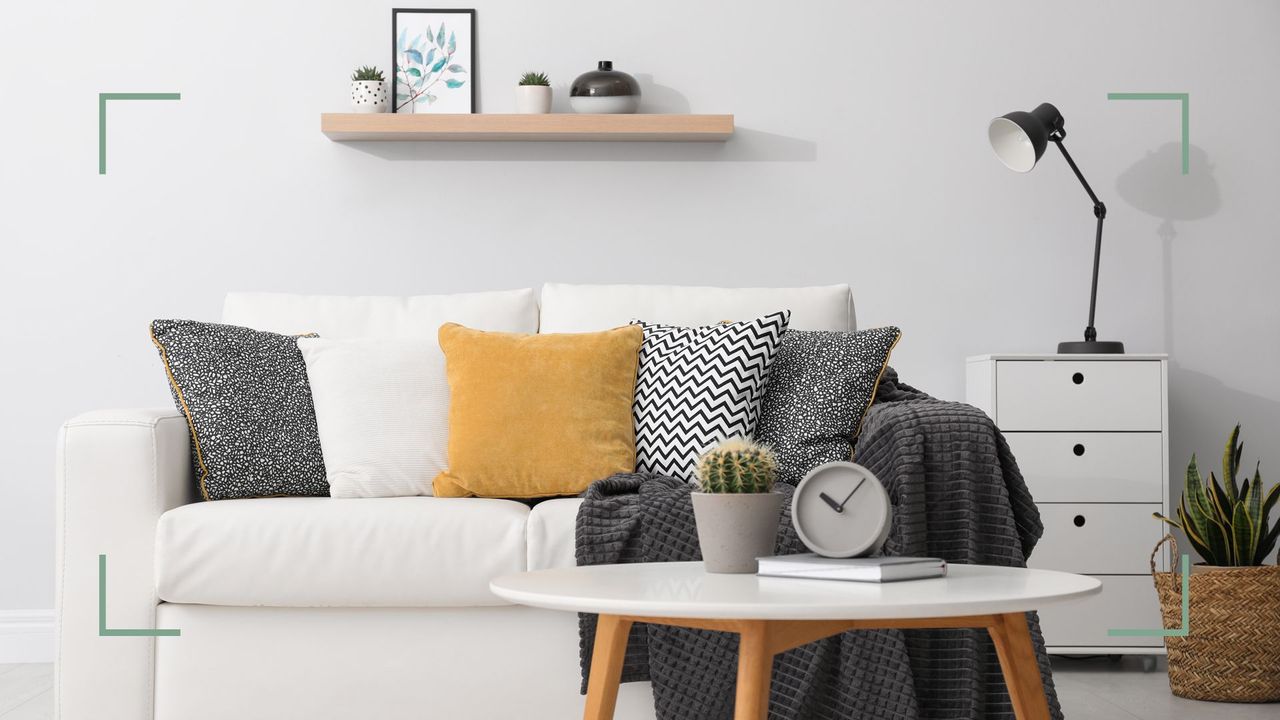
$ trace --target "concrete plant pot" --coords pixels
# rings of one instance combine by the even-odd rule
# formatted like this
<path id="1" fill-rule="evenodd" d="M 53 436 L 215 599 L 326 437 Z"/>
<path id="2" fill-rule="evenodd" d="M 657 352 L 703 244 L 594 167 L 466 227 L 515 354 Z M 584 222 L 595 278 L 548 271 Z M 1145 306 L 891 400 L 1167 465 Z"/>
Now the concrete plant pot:
<path id="1" fill-rule="evenodd" d="M 747 494 L 727 493 L 706 493 L 694 491 L 691 496 L 701 551 L 706 571 L 712 573 L 755 573 L 758 569 L 757 557 L 773 555 L 783 496 L 775 492 Z"/>

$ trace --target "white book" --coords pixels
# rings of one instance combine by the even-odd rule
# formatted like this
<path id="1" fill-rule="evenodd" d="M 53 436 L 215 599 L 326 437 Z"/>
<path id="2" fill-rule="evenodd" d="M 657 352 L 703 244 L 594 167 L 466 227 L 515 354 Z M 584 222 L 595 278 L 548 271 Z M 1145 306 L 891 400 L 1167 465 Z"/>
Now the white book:
<path id="1" fill-rule="evenodd" d="M 871 582 L 890 582 L 946 576 L 947 562 L 938 558 L 902 557 L 850 558 L 829 558 L 808 553 L 799 555 L 763 557 L 758 559 L 759 563 L 758 575 L 762 576 Z"/>

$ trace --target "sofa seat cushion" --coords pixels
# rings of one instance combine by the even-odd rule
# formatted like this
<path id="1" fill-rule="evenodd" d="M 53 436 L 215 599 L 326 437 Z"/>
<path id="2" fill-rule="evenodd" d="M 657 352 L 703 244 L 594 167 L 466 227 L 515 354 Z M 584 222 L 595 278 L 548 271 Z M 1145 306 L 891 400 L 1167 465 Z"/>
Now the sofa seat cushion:
<path id="1" fill-rule="evenodd" d="M 576 517 L 583 500 L 576 497 L 546 500 L 534 506 L 528 519 L 528 570 L 534 570 L 575 567 L 576 563 Z"/>
<path id="2" fill-rule="evenodd" d="M 157 586 L 160 599 L 167 602 L 235 606 L 322 607 L 458 607 L 508 604 L 489 592 L 489 582 L 500 575 L 526 570 L 528 506 L 507 499 L 400 497 L 364 499 L 308 498 L 247 499 L 185 505 L 165 513 L 158 522 L 156 550 Z"/>

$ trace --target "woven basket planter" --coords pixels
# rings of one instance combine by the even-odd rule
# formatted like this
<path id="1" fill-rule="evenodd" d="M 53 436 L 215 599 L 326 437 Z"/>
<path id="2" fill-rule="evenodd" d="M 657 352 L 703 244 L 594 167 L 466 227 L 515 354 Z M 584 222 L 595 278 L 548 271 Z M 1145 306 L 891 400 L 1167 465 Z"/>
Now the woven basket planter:
<path id="1" fill-rule="evenodd" d="M 1280 565 L 1264 565 L 1255 567 L 1226 568 L 1194 572 L 1189 576 L 1189 634 L 1185 637 L 1166 637 L 1170 689 L 1174 695 L 1199 700 L 1234 702 L 1280 702 Z M 1182 626 L 1181 574 L 1177 572 L 1156 572 L 1154 557 L 1165 542 L 1172 543 L 1174 559 L 1179 557 L 1173 536 L 1166 536 L 1153 551 L 1151 567 L 1161 606 L 1163 627 L 1176 630 Z"/>

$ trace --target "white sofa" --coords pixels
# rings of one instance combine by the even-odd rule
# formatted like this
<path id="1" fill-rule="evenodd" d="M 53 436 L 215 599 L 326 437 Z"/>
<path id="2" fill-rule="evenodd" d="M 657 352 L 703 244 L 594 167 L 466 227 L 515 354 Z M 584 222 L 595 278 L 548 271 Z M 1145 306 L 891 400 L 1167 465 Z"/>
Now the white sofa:
<path id="1" fill-rule="evenodd" d="M 66 422 L 58 446 L 57 548 L 58 654 L 54 695 L 61 720 L 343 719 L 496 718 L 565 718 L 582 716 L 575 615 L 507 605 L 488 591 L 488 582 L 500 574 L 574 564 L 575 499 L 555 499 L 533 506 L 501 499 L 412 497 L 376 499 L 282 498 L 197 502 L 191 469 L 187 422 L 174 409 L 93 411 Z M 485 307 L 484 294 L 406 299 L 236 294 L 228 296 L 223 321 L 281 332 L 317 331 L 326 336 L 433 335 L 441 319 L 465 319 L 474 300 L 503 328 L 550 332 L 590 331 L 624 324 L 633 318 L 677 324 L 706 324 L 790 308 L 793 329 L 854 329 L 851 293 L 847 285 L 794 289 L 725 289 L 549 284 L 539 296 L 532 290 L 502 293 L 502 304 Z M 652 718 L 648 684 L 623 686 L 617 718 Z M 109 629 L 179 628 L 180 637 L 100 635 L 100 621 Z M 99 554 L 107 557 L 105 596 L 99 596 Z"/>

